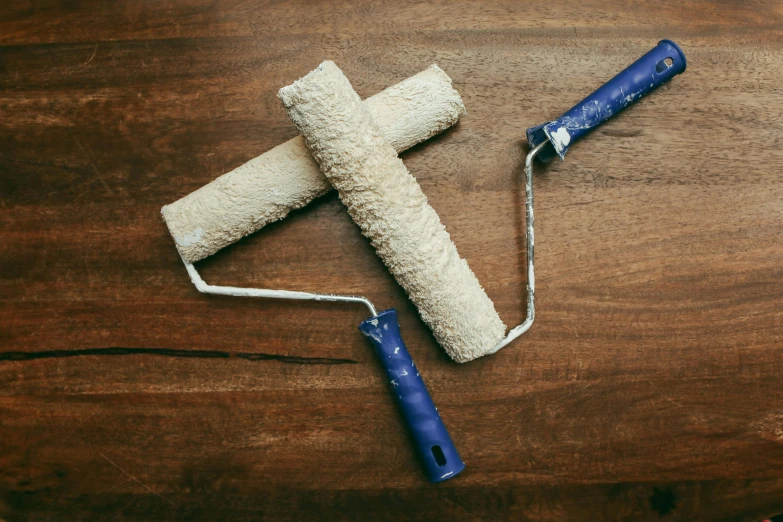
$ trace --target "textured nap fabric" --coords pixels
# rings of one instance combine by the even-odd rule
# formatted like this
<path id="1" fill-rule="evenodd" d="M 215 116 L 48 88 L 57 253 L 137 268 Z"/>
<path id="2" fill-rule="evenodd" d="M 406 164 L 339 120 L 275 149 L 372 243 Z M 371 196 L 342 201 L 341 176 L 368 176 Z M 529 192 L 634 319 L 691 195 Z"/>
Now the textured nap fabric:
<path id="1" fill-rule="evenodd" d="M 396 154 L 395 150 L 340 70 L 333 62 L 327 61 L 299 81 L 280 90 L 278 95 L 324 173 L 338 193 L 353 219 L 370 240 L 377 253 L 409 296 L 443 348 L 457 362 L 466 362 L 486 354 L 505 334 L 506 329 L 493 305 L 465 260 L 461 259 L 445 228 L 416 181 Z"/>
<path id="2" fill-rule="evenodd" d="M 177 201 L 162 208 L 162 214 L 184 260 L 191 263 L 202 259 L 272 222 L 282 219 L 292 210 L 302 207 L 332 188 L 312 158 L 302 138 L 296 137 L 255 158 Z M 450 77 L 435 64 L 427 69 L 371 97 L 364 102 L 380 127 L 387 140 L 400 152 L 452 126 L 465 111 L 461 98 L 452 87 Z"/>

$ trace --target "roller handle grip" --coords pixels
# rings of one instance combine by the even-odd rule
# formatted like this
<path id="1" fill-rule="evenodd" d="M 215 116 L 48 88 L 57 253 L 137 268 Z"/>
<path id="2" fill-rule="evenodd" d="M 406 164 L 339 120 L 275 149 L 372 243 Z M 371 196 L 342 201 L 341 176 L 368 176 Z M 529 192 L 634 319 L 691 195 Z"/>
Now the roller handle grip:
<path id="1" fill-rule="evenodd" d="M 375 317 L 365 320 L 359 327 L 360 331 L 371 340 L 379 359 L 385 370 L 389 382 L 428 478 L 432 482 L 440 482 L 456 476 L 465 467 L 452 440 L 400 335 L 396 312 L 393 308 L 380 313 Z"/>
<path id="2" fill-rule="evenodd" d="M 527 130 L 528 140 L 532 148 L 547 138 L 552 143 L 554 150 L 562 160 L 571 144 L 597 126 L 618 113 L 645 95 L 685 70 L 686 60 L 683 51 L 671 40 L 661 40 L 656 46 L 556 120 Z M 550 151 L 549 157 L 538 155 L 544 161 L 553 157 Z"/>

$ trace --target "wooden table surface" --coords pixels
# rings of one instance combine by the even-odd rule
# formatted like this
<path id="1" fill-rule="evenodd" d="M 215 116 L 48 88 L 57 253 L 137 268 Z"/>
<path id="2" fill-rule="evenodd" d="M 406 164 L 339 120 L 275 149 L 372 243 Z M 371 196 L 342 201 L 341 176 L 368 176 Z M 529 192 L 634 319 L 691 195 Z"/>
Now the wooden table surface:
<path id="1" fill-rule="evenodd" d="M 102 1 L 11 0 L 0 14 L 0 520 L 501 520 L 756 520 L 783 510 L 783 4 L 777 1 L 659 1 L 437 2 L 263 2 L 232 0 Z M 366 97 L 437 62 L 451 76 L 469 111 L 456 127 L 402 155 L 507 324 L 518 324 L 525 315 L 522 177 L 526 128 L 555 117 L 663 39 L 679 42 L 688 58 L 688 71 L 572 147 L 567 159 L 536 170 L 537 318 L 529 333 L 497 354 L 461 366 L 449 360 L 333 194 L 198 264 L 208 282 L 366 295 L 381 308 L 397 307 L 404 336 L 468 468 L 458 478 L 435 486 L 425 482 L 371 348 L 355 327 L 367 316 L 362 306 L 221 298 L 199 294 L 188 279 L 158 209 L 296 134 L 275 92 L 331 57 Z"/>

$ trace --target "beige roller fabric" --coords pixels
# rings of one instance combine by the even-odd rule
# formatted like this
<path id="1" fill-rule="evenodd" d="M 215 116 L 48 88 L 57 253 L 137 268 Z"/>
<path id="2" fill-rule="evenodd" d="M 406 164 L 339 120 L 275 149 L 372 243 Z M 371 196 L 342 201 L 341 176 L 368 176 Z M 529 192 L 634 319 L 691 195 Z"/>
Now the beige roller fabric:
<path id="1" fill-rule="evenodd" d="M 301 137 L 296 137 L 255 158 L 177 201 L 162 208 L 162 214 L 184 260 L 191 263 L 202 259 L 272 222 L 282 219 L 292 210 L 302 207 L 332 188 L 313 160 Z M 452 126 L 465 111 L 461 98 L 453 88 L 449 76 L 435 64 L 427 69 L 367 99 L 365 104 L 380 126 L 385 137 L 398 151 L 402 151 Z"/>
<path id="2" fill-rule="evenodd" d="M 279 96 L 327 178 L 336 189 L 353 219 L 372 243 L 378 254 L 417 307 L 421 315 L 447 353 L 457 362 L 466 362 L 486 354 L 505 334 L 506 329 L 493 305 L 465 260 L 461 258 L 438 216 L 382 131 L 338 67 L 328 60 L 303 78 L 279 92 Z"/>

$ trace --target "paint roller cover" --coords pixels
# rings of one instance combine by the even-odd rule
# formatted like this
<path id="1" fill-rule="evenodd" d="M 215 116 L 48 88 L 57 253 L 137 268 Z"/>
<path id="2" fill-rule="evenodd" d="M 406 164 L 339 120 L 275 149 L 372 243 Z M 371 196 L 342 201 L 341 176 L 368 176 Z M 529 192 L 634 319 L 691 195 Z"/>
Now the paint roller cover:
<path id="1" fill-rule="evenodd" d="M 505 334 L 506 329 L 493 305 L 465 260 L 461 259 L 445 228 L 416 181 L 385 138 L 382 131 L 338 67 L 328 60 L 299 81 L 280 90 L 279 96 L 325 175 L 336 189 L 353 219 L 372 243 L 378 254 L 413 302 L 443 348 L 457 362 L 466 362 L 486 354 Z"/>
<path id="2" fill-rule="evenodd" d="M 184 260 L 191 263 L 198 261 L 270 223 L 284 218 L 290 211 L 304 206 L 332 188 L 312 158 L 301 137 L 296 137 L 255 158 L 177 201 L 162 208 L 162 214 Z M 371 97 L 364 102 L 380 127 L 383 134 L 399 153 L 453 125 L 465 111 L 461 98 L 452 86 L 450 77 L 435 64 L 427 69 Z"/>

